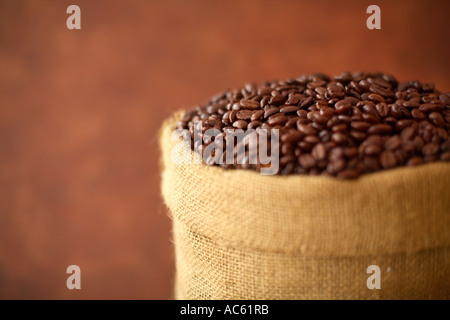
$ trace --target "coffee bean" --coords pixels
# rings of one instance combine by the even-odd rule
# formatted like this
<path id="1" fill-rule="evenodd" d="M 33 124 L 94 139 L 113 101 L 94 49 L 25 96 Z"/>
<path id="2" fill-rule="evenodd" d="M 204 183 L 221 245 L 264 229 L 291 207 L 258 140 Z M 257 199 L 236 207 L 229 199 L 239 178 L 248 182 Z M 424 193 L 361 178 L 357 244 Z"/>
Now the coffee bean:
<path id="1" fill-rule="evenodd" d="M 436 126 L 440 127 L 444 127 L 445 125 L 445 121 L 442 115 L 438 112 L 431 112 L 428 117 Z"/>
<path id="2" fill-rule="evenodd" d="M 419 110 L 427 113 L 439 111 L 441 111 L 444 109 L 443 105 L 436 104 L 432 103 L 427 103 L 419 106 Z"/>
<path id="3" fill-rule="evenodd" d="M 261 125 L 262 124 L 261 122 L 257 120 L 254 120 L 250 122 L 247 127 L 249 129 L 255 129 Z"/>
<path id="4" fill-rule="evenodd" d="M 429 143 L 425 145 L 422 150 L 422 154 L 425 156 L 429 156 L 434 155 L 439 151 L 439 145 L 438 145 L 434 143 Z"/>
<path id="5" fill-rule="evenodd" d="M 425 113 L 424 113 L 418 109 L 412 109 L 411 114 L 414 119 L 418 120 L 422 120 L 426 118 L 426 117 Z"/>
<path id="6" fill-rule="evenodd" d="M 280 95 L 275 95 L 277 96 L 273 96 L 269 101 L 270 104 L 277 106 L 281 105 L 285 102 L 285 98 L 284 97 Z"/>
<path id="7" fill-rule="evenodd" d="M 381 95 L 374 93 L 372 93 L 368 95 L 368 99 L 375 102 L 376 103 L 385 102 L 385 100 Z"/>
<path id="8" fill-rule="evenodd" d="M 371 124 L 367 122 L 359 121 L 355 121 L 351 123 L 351 128 L 352 128 L 359 131 L 366 131 L 370 128 Z"/>
<path id="9" fill-rule="evenodd" d="M 386 150 L 390 150 L 391 151 L 396 149 L 401 146 L 401 139 L 399 135 L 395 135 L 391 137 L 384 143 L 384 145 Z"/>
<path id="10" fill-rule="evenodd" d="M 396 159 L 394 155 L 391 151 L 384 151 L 380 154 L 379 159 L 380 163 L 382 167 L 386 169 L 393 168 L 396 164 Z"/>
<path id="11" fill-rule="evenodd" d="M 346 164 L 346 161 L 342 158 L 333 158 L 335 159 L 331 159 L 326 168 L 327 172 L 333 175 L 335 175 L 342 170 L 343 170 Z"/>
<path id="12" fill-rule="evenodd" d="M 316 161 L 311 154 L 301 154 L 298 161 L 303 168 L 308 169 L 312 168 L 316 165 Z"/>
<path id="13" fill-rule="evenodd" d="M 337 175 L 338 178 L 343 179 L 353 179 L 358 177 L 359 176 L 359 172 L 357 170 L 353 169 L 346 169 L 341 171 L 337 174 Z"/>
<path id="14" fill-rule="evenodd" d="M 391 132 L 392 131 L 392 127 L 390 125 L 384 124 L 377 124 L 372 126 L 368 129 L 368 133 L 371 134 L 386 134 Z"/>
<path id="15" fill-rule="evenodd" d="M 264 110 L 258 110 L 254 112 L 253 112 L 250 119 L 252 120 L 250 121 L 260 120 L 261 118 L 264 114 Z"/>
<path id="16" fill-rule="evenodd" d="M 307 86 L 310 89 L 314 89 L 318 87 L 321 87 L 326 84 L 326 82 L 322 80 L 316 80 L 318 81 L 313 81 L 308 83 Z"/>
<path id="17" fill-rule="evenodd" d="M 237 116 L 237 112 L 239 111 L 236 110 L 231 110 L 229 116 L 229 120 L 231 123 L 235 123 L 233 122 L 236 121 Z"/>
<path id="18" fill-rule="evenodd" d="M 283 135 L 282 137 L 281 135 L 281 142 L 283 143 L 287 143 L 296 142 L 302 139 L 304 135 L 303 133 L 297 131 L 293 131 Z"/>
<path id="19" fill-rule="evenodd" d="M 344 114 L 351 110 L 352 105 L 350 101 L 345 99 L 339 101 L 335 104 L 336 112 L 336 113 L 340 114 Z"/>
<path id="20" fill-rule="evenodd" d="M 317 134 L 317 130 L 312 127 L 311 124 L 299 124 L 297 121 L 297 129 L 302 133 L 305 135 L 313 135 Z"/>
<path id="21" fill-rule="evenodd" d="M 337 132 L 332 134 L 331 139 L 335 142 L 339 144 L 345 144 L 343 143 L 347 142 L 347 136 L 344 134 L 340 132 Z"/>
<path id="22" fill-rule="evenodd" d="M 376 104 L 376 111 L 377 111 L 379 116 L 383 118 L 388 116 L 389 114 L 389 109 L 388 105 L 384 102 L 379 102 L 381 103 Z"/>
<path id="23" fill-rule="evenodd" d="M 270 117 L 267 121 L 267 123 L 272 126 L 278 125 L 282 125 L 285 124 L 288 120 L 284 115 L 282 116 L 278 116 L 271 118 Z"/>
<path id="24" fill-rule="evenodd" d="M 443 153 L 442 153 L 440 157 L 440 160 L 445 161 L 450 161 L 450 152 L 448 151 Z"/>
<path id="25" fill-rule="evenodd" d="M 271 107 L 267 109 L 264 113 L 264 118 L 268 118 L 274 114 L 278 113 L 279 112 L 279 108 L 275 107 Z"/>
<path id="26" fill-rule="evenodd" d="M 422 157 L 418 156 L 414 156 L 412 157 L 407 161 L 407 165 L 409 166 L 413 166 L 423 164 L 424 162 Z"/>
<path id="27" fill-rule="evenodd" d="M 200 153 L 216 139 L 211 135 L 207 135 L 206 131 L 213 128 L 221 131 L 224 138 L 230 140 L 232 129 L 255 129 L 258 135 L 264 130 L 278 129 L 280 140 L 280 165 L 279 174 L 295 174 L 326 175 L 344 179 L 353 179 L 364 173 L 406 165 L 410 166 L 433 161 L 450 161 L 450 93 L 439 93 L 432 84 L 413 81 L 400 83 L 389 74 L 356 72 L 331 77 L 321 74 L 315 74 L 282 81 L 266 81 L 260 86 L 250 83 L 240 88 L 219 93 L 203 106 L 197 106 L 184 114 L 176 127 L 180 129 L 189 129 L 184 132 L 184 139 L 191 139 L 191 149 Z M 225 168 L 245 168 L 260 170 L 262 164 L 250 164 L 248 158 L 243 165 L 221 165 Z M 194 128 L 194 122 L 201 122 L 201 132 Z M 214 155 L 205 160 L 209 164 L 215 164 Z M 225 149 L 219 156 L 225 156 Z"/>
<path id="28" fill-rule="evenodd" d="M 298 107 L 294 106 L 287 106 L 280 108 L 280 112 L 285 113 L 293 113 L 298 111 Z"/>
<path id="29" fill-rule="evenodd" d="M 318 161 L 326 159 L 327 151 L 324 144 L 323 143 L 319 143 L 315 145 L 312 150 L 312 156 Z"/>
<path id="30" fill-rule="evenodd" d="M 376 144 L 372 144 L 368 146 L 364 149 L 364 151 L 366 155 L 372 155 L 372 156 L 380 154 L 382 151 L 382 147 Z"/>
<path id="31" fill-rule="evenodd" d="M 235 120 L 237 121 L 233 122 L 233 127 L 240 129 L 244 129 L 247 128 L 248 123 L 244 120 Z"/>
<path id="32" fill-rule="evenodd" d="M 251 118 L 254 112 L 249 110 L 241 110 L 236 113 L 236 118 L 242 120 L 247 120 Z"/>
<path id="33" fill-rule="evenodd" d="M 255 110 L 260 108 L 260 103 L 257 101 L 247 99 L 243 99 L 241 100 L 240 101 L 240 106 L 245 109 Z"/>

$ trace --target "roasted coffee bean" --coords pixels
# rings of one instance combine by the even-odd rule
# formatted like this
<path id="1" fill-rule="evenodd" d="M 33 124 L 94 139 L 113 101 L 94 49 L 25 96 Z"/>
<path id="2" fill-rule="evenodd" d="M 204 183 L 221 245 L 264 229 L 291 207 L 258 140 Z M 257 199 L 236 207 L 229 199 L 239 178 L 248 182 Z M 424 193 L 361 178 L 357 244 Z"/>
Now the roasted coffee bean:
<path id="1" fill-rule="evenodd" d="M 425 113 L 424 113 L 418 109 L 412 109 L 411 114 L 414 119 L 418 120 L 422 120 L 426 118 L 426 117 Z"/>
<path id="2" fill-rule="evenodd" d="M 371 93 L 368 95 L 368 99 L 375 102 L 376 103 L 385 102 L 385 99 L 380 95 L 375 93 Z"/>
<path id="3" fill-rule="evenodd" d="M 383 118 L 387 117 L 389 114 L 389 109 L 388 105 L 384 102 L 382 102 L 377 104 L 376 105 L 376 111 L 377 111 L 379 116 Z"/>
<path id="4" fill-rule="evenodd" d="M 244 99 L 240 100 L 240 106 L 245 109 L 255 110 L 260 108 L 260 103 L 257 101 L 252 100 L 248 99 Z"/>
<path id="5" fill-rule="evenodd" d="M 347 142 L 347 137 L 344 133 L 338 132 L 334 133 L 333 133 L 331 137 L 332 141 L 336 142 L 338 144 L 345 144 L 343 143 Z"/>
<path id="6" fill-rule="evenodd" d="M 229 116 L 229 121 L 232 123 L 234 123 L 234 120 L 235 122 L 237 117 L 236 116 L 238 111 L 236 110 L 231 110 Z"/>
<path id="7" fill-rule="evenodd" d="M 268 118 L 274 114 L 278 113 L 279 111 L 280 110 L 276 107 L 271 107 L 269 108 L 265 111 L 263 116 L 267 119 Z"/>
<path id="8" fill-rule="evenodd" d="M 287 106 L 280 108 L 280 112 L 285 113 L 293 113 L 298 111 L 298 107 L 294 106 Z"/>
<path id="9" fill-rule="evenodd" d="M 233 129 L 249 130 L 254 128 L 258 136 L 265 130 L 271 135 L 271 129 L 278 129 L 280 140 L 280 165 L 279 174 L 295 174 L 326 175 L 344 179 L 353 179 L 364 173 L 406 165 L 410 166 L 433 161 L 450 161 L 450 93 L 441 93 L 435 89 L 433 84 L 410 81 L 400 83 L 388 73 L 345 73 L 334 77 L 318 74 L 280 81 L 266 81 L 260 86 L 250 83 L 239 89 L 226 91 L 215 96 L 207 103 L 185 113 L 176 127 L 184 130 L 183 137 L 191 140 L 191 149 L 202 154 L 206 146 L 215 141 L 214 136 L 206 134 L 207 129 L 217 129 L 229 144 Z M 235 146 L 234 157 L 242 157 L 247 161 L 242 165 L 221 164 L 225 168 L 261 170 L 261 164 L 250 164 L 247 156 L 238 154 Z M 212 165 L 216 163 L 214 154 L 204 161 Z M 226 146 L 219 156 L 226 157 Z M 194 127 L 194 122 L 200 122 L 200 127 Z M 274 147 L 268 144 L 268 150 Z"/>
<path id="10" fill-rule="evenodd" d="M 264 110 L 260 109 L 262 110 L 258 110 L 254 112 L 253 112 L 250 119 L 252 120 L 250 121 L 260 120 L 261 118 L 264 114 Z"/>
<path id="11" fill-rule="evenodd" d="M 313 128 L 311 124 L 299 124 L 297 121 L 297 127 L 299 131 L 305 135 L 313 135 L 317 134 L 317 130 Z"/>
<path id="12" fill-rule="evenodd" d="M 346 169 L 341 171 L 337 173 L 337 178 L 344 179 L 352 179 L 356 178 L 360 175 L 358 171 L 354 169 Z"/>
<path id="13" fill-rule="evenodd" d="M 267 123 L 272 126 L 278 125 L 282 125 L 286 123 L 289 120 L 283 115 L 284 116 L 280 116 L 282 115 L 274 117 L 273 116 L 267 120 Z"/>
<path id="14" fill-rule="evenodd" d="M 277 96 L 273 96 L 269 101 L 269 105 L 270 104 L 277 106 L 281 105 L 285 102 L 285 98 L 281 95 L 275 95 Z"/>
<path id="15" fill-rule="evenodd" d="M 450 161 L 450 152 L 447 151 L 447 152 L 442 153 L 440 157 L 440 160 L 445 161 Z"/>
<path id="16" fill-rule="evenodd" d="M 247 120 L 251 118 L 254 112 L 249 110 L 241 110 L 236 113 L 236 118 L 242 120 Z"/>
<path id="17" fill-rule="evenodd" d="M 351 128 L 360 131 L 366 131 L 370 128 L 371 124 L 367 122 L 359 121 L 355 121 L 350 124 Z"/>
<path id="18" fill-rule="evenodd" d="M 419 106 L 419 110 L 425 112 L 429 113 L 430 112 L 441 111 L 444 109 L 443 105 L 431 103 L 427 103 Z"/>
<path id="19" fill-rule="evenodd" d="M 425 145 L 422 150 L 422 154 L 425 156 L 429 156 L 434 155 L 439 152 L 439 145 L 434 143 L 429 143 Z"/>
<path id="20" fill-rule="evenodd" d="M 382 151 L 382 147 L 380 145 L 374 144 L 370 144 L 372 145 L 368 145 L 364 150 L 364 153 L 367 155 L 372 155 L 372 156 L 380 154 Z"/>
<path id="21" fill-rule="evenodd" d="M 390 137 L 384 144 L 386 150 L 394 150 L 401 146 L 401 139 L 399 135 L 395 135 L 391 137 Z"/>
<path id="22" fill-rule="evenodd" d="M 367 136 L 367 134 L 366 133 L 361 131 L 351 130 L 349 133 L 351 137 L 355 139 L 356 141 L 360 141 L 364 140 Z"/>
<path id="23" fill-rule="evenodd" d="M 304 134 L 300 132 L 296 131 L 292 131 L 292 132 L 287 133 L 282 136 L 281 137 L 281 142 L 284 143 L 288 143 L 300 141 L 303 138 Z"/>
<path id="24" fill-rule="evenodd" d="M 326 84 L 326 82 L 322 80 L 316 80 L 318 81 L 313 81 L 308 83 L 307 86 L 310 89 L 314 89 L 318 87 L 321 87 Z"/>
<path id="25" fill-rule="evenodd" d="M 301 156 L 300 154 L 299 160 L 298 160 L 301 166 L 306 169 L 310 169 L 314 167 L 316 165 L 316 161 L 312 155 L 310 154 L 302 154 Z"/>
<path id="26" fill-rule="evenodd" d="M 374 124 L 376 125 L 372 125 L 368 130 L 368 133 L 371 134 L 386 134 L 391 132 L 392 131 L 392 127 L 390 125 L 386 124 Z"/>
<path id="27" fill-rule="evenodd" d="M 233 122 L 233 127 L 240 129 L 244 129 L 247 128 L 248 123 L 244 120 L 235 120 L 237 121 Z"/>
<path id="28" fill-rule="evenodd" d="M 262 124 L 261 122 L 257 120 L 254 120 L 250 122 L 247 127 L 249 129 L 255 129 L 261 125 Z"/>
<path id="29" fill-rule="evenodd" d="M 326 159 L 327 151 L 324 144 L 323 143 L 319 143 L 315 145 L 312 150 L 312 156 L 318 161 Z"/>
<path id="30" fill-rule="evenodd" d="M 330 159 L 330 161 L 328 164 L 326 169 L 329 174 L 335 175 L 339 172 L 345 168 L 346 162 L 343 158 L 333 158 L 335 159 Z"/>
<path id="31" fill-rule="evenodd" d="M 339 101 L 335 104 L 336 112 L 336 113 L 340 114 L 344 114 L 351 110 L 352 105 L 350 101 L 345 99 Z"/>
<path id="32" fill-rule="evenodd" d="M 423 164 L 424 162 L 422 157 L 418 156 L 414 156 L 412 157 L 407 161 L 407 165 L 409 166 L 413 166 Z"/>
<path id="33" fill-rule="evenodd" d="M 393 168 L 396 164 L 396 159 L 392 151 L 384 151 L 380 154 L 379 159 L 380 163 L 382 167 L 386 169 Z"/>
<path id="34" fill-rule="evenodd" d="M 444 118 L 441 113 L 437 112 L 431 112 L 428 117 L 435 125 L 439 127 L 443 127 L 445 126 L 445 122 Z"/>

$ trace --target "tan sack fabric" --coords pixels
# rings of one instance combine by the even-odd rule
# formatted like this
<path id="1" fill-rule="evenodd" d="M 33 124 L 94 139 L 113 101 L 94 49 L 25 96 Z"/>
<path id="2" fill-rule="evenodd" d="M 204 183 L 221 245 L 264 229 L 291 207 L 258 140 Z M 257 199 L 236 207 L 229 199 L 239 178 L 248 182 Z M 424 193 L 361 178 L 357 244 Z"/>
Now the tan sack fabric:
<path id="1" fill-rule="evenodd" d="M 182 299 L 450 299 L 450 163 L 439 162 L 415 167 L 401 168 L 365 175 L 356 180 L 346 181 L 328 177 L 299 175 L 283 176 L 264 176 L 249 170 L 225 170 L 220 167 L 203 164 L 177 164 L 171 159 L 180 156 L 182 151 L 196 157 L 186 144 L 181 150 L 179 141 L 172 141 L 171 136 L 180 113 L 164 123 L 160 138 L 162 153 L 162 193 L 173 221 L 173 232 L 176 254 L 176 281 L 175 298 Z M 380 289 L 369 289 L 366 282 L 377 283 L 372 276 L 379 275 Z M 368 269 L 372 265 L 379 266 L 379 272 Z"/>

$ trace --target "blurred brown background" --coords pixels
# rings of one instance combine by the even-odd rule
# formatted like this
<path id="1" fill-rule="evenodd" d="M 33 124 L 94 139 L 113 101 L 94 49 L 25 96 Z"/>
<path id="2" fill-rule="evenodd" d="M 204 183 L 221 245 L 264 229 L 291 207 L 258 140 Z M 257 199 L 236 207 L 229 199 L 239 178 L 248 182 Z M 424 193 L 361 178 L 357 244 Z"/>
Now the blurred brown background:
<path id="1" fill-rule="evenodd" d="M 450 30 L 448 23 L 450 4 L 449 0 L 417 1 L 258 1 L 165 0 L 145 1 L 80 1 L 45 0 L 25 1 L 0 0 L 0 299 L 172 299 L 174 267 L 169 219 L 160 196 L 159 185 L 157 133 L 162 120 L 177 109 L 202 103 L 223 89 L 237 87 L 247 82 L 294 77 L 304 73 L 321 72 L 333 75 L 345 70 L 385 71 L 394 74 L 399 80 L 418 79 L 424 82 L 435 82 L 439 90 L 450 91 Z M 80 265 L 82 290 L 66 289 L 66 267 L 72 264 Z M 381 6 L 381 30 L 368 30 L 366 9 L 371 3 Z M 68 30 L 66 7 L 75 3 L 81 7 L 81 30 Z"/>

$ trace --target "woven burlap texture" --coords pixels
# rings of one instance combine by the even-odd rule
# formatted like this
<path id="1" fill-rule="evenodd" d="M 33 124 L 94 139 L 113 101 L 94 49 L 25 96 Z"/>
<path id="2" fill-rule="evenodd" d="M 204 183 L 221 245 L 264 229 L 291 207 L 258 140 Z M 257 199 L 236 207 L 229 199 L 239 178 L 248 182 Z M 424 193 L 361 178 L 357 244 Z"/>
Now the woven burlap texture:
<path id="1" fill-rule="evenodd" d="M 177 113 L 163 124 L 160 136 L 162 183 L 162 194 L 173 222 L 173 237 L 176 255 L 175 299 L 450 299 L 450 163 L 439 162 L 410 168 L 401 168 L 369 174 L 352 181 L 344 181 L 328 177 L 294 175 L 290 176 L 264 176 L 249 170 L 225 170 L 219 167 L 202 164 L 176 164 L 173 160 L 188 153 L 192 159 L 199 156 L 186 145 L 172 138 L 172 133 L 182 113 Z M 380 267 L 381 289 L 368 289 L 366 268 L 372 264 Z"/>

